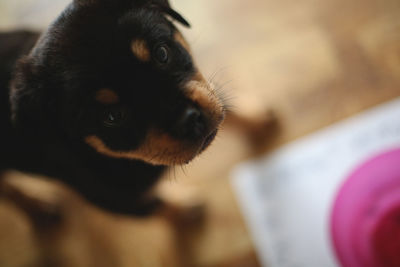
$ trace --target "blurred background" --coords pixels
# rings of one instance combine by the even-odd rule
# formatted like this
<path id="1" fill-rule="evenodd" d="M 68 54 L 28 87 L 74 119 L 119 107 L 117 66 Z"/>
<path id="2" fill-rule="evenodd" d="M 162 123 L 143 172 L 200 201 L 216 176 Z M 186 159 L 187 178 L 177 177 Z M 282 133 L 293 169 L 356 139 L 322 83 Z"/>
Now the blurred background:
<path id="1" fill-rule="evenodd" d="M 102 212 L 86 203 L 72 192 L 52 186 L 47 186 L 52 195 L 69 201 L 61 201 L 68 211 L 65 216 L 69 222 L 57 236 L 39 235 L 23 211 L 10 200 L 2 198 L 0 206 L 0 266 L 34 266 L 49 251 L 58 256 L 59 266 L 133 266 L 178 266 L 178 262 L 184 262 L 182 266 L 259 266 L 253 243 L 245 224 L 230 183 L 230 174 L 233 167 L 244 160 L 266 153 L 286 143 L 354 114 L 400 95 L 400 2 L 396 0 L 245 0 L 171 0 L 171 4 L 191 22 L 192 29 L 182 29 L 192 47 L 194 55 L 204 75 L 224 87 L 232 102 L 233 109 L 249 118 L 260 120 L 271 109 L 277 117 L 277 125 L 262 141 L 259 136 L 256 143 L 248 138 L 248 132 L 227 125 L 211 148 L 192 164 L 183 170 L 178 168 L 166 178 L 164 186 L 175 196 L 193 190 L 203 197 L 207 203 L 205 218 L 199 227 L 174 229 L 166 219 L 155 217 L 143 221 L 132 218 L 123 218 Z M 0 30 L 8 30 L 17 28 L 44 29 L 70 1 L 66 0 L 0 0 Z M 39 190 L 24 187 L 28 195 L 38 195 Z M 79 209 L 79 221 L 76 213 Z"/>

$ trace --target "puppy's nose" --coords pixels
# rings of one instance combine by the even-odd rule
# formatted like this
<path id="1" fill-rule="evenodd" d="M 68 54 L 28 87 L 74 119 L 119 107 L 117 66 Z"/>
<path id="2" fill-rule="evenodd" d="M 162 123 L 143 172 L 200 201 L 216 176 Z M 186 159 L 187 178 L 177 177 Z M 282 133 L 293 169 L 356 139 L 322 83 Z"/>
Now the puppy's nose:
<path id="1" fill-rule="evenodd" d="M 183 113 L 178 123 L 177 128 L 180 137 L 187 139 L 196 138 L 202 137 L 206 132 L 207 128 L 206 123 L 206 119 L 204 115 L 198 108 L 194 107 L 188 107 Z"/>

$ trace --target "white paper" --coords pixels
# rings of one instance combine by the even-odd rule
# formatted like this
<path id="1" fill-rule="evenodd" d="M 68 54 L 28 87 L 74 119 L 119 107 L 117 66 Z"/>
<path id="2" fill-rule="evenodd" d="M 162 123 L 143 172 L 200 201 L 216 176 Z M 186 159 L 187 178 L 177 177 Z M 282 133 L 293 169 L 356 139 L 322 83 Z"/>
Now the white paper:
<path id="1" fill-rule="evenodd" d="M 380 153 L 400 146 L 400 98 L 398 98 L 318 132 L 286 146 L 259 160 L 246 163 L 240 166 L 234 171 L 232 183 L 243 214 L 253 238 L 262 266 L 275 267 L 334 267 L 339 266 L 335 258 L 331 244 L 329 229 L 329 222 L 332 205 L 339 187 L 351 172 L 364 161 Z"/>

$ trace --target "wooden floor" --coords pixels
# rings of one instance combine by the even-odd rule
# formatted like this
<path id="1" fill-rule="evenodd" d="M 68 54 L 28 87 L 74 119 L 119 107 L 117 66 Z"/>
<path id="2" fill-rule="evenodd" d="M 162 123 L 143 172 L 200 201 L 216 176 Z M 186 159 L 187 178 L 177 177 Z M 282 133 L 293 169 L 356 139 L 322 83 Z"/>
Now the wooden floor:
<path id="1" fill-rule="evenodd" d="M 372 106 L 400 95 L 400 2 L 396 0 L 276 0 L 217 0 L 173 0 L 173 5 L 189 19 L 193 26 L 192 30 L 184 30 L 191 44 L 199 65 L 206 76 L 223 86 L 231 97 L 236 110 L 250 114 L 258 114 L 268 107 L 274 110 L 278 118 L 279 126 L 277 134 L 264 145 L 260 143 L 255 151 L 242 132 L 225 129 L 213 147 L 183 171 L 178 169 L 166 179 L 169 187 L 194 187 L 208 202 L 207 217 L 204 225 L 190 232 L 185 232 L 188 254 L 195 266 L 258 266 L 250 238 L 247 232 L 230 186 L 229 175 L 232 168 L 236 163 L 255 156 L 255 152 L 264 152 Z M 67 1 L 61 0 L 2 0 L 0 4 L 0 29 L 22 24 L 37 27 L 44 26 Z"/>

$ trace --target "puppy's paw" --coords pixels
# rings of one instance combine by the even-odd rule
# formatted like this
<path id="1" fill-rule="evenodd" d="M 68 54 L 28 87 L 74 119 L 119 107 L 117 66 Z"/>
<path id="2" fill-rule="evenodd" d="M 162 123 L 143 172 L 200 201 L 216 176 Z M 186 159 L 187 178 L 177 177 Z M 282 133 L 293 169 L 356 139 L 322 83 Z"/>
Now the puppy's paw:
<path id="1" fill-rule="evenodd" d="M 205 202 L 200 199 L 193 199 L 179 205 L 175 205 L 175 214 L 176 222 L 181 225 L 191 226 L 196 225 L 198 225 L 204 222 L 206 215 L 206 206 Z"/>
<path id="2" fill-rule="evenodd" d="M 159 211 L 165 216 L 178 225 L 183 226 L 195 226 L 203 223 L 206 217 L 206 212 L 207 208 L 205 200 L 201 196 L 194 188 L 187 186 L 183 186 L 175 185 L 172 187 L 163 185 L 165 186 L 161 185 L 158 192 L 159 196 L 162 200 L 163 205 Z"/>
<path id="3" fill-rule="evenodd" d="M 206 215 L 206 206 L 205 202 L 199 199 L 193 199 L 180 203 L 176 203 L 166 200 L 163 201 L 163 205 L 159 206 L 159 214 L 166 218 L 177 226 L 188 227 L 198 226 L 204 222 Z"/>
<path id="4" fill-rule="evenodd" d="M 273 133 L 277 122 L 277 118 L 275 114 L 272 110 L 267 110 L 264 112 L 259 114 L 254 117 L 249 119 L 249 124 L 247 129 L 247 133 L 250 140 L 252 144 L 256 145 L 263 144 L 271 139 Z"/>
<path id="5" fill-rule="evenodd" d="M 269 141 L 272 135 L 275 131 L 277 123 L 277 118 L 275 113 L 270 109 L 267 109 L 260 111 L 246 114 L 246 113 L 233 112 L 228 115 L 226 122 L 228 126 L 235 128 L 245 133 L 249 140 L 251 144 L 255 146 L 259 146 L 264 144 Z"/>

